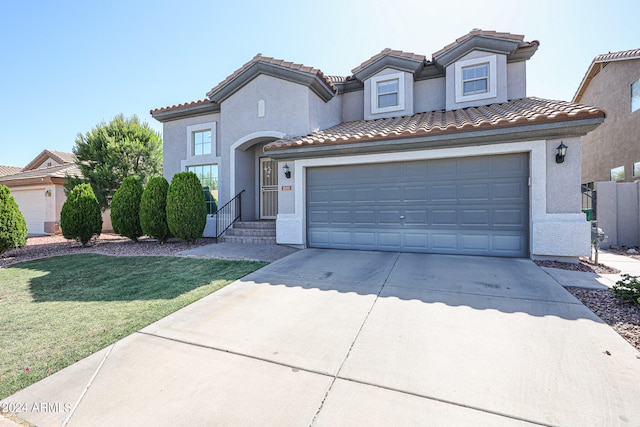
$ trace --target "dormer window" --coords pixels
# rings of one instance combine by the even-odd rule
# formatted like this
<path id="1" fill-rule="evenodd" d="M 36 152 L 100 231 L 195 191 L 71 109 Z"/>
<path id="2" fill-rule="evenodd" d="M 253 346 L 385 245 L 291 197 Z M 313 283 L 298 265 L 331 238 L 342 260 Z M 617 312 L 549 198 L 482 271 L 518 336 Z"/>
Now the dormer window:
<path id="1" fill-rule="evenodd" d="M 405 102 L 404 97 L 404 73 L 396 73 L 392 74 L 382 75 L 371 78 L 371 114 L 384 113 L 394 111 L 404 110 L 404 106 Z"/>
<path id="2" fill-rule="evenodd" d="M 456 103 L 460 103 L 497 97 L 497 63 L 495 55 L 491 55 L 459 61 L 455 63 L 455 97 Z"/>
<path id="3" fill-rule="evenodd" d="M 463 96 L 465 96 L 487 92 L 489 88 L 489 66 L 488 62 L 483 64 L 475 65 L 462 68 L 463 78 L 462 86 L 463 88 Z"/>

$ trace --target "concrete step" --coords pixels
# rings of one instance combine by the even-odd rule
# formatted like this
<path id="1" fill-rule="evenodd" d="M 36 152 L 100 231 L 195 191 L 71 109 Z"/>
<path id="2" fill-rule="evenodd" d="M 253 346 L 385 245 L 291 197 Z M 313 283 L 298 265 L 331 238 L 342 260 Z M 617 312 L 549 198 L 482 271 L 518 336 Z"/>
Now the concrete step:
<path id="1" fill-rule="evenodd" d="M 233 224 L 233 228 L 240 229 L 271 229 L 275 230 L 276 226 L 275 221 L 240 221 Z"/>
<path id="2" fill-rule="evenodd" d="M 225 233 L 226 236 L 251 237 L 274 237 L 275 239 L 276 233 L 275 228 L 255 228 L 257 229 L 249 228 L 229 228 Z"/>
<path id="3" fill-rule="evenodd" d="M 271 237 L 258 237 L 236 236 L 230 236 L 225 233 L 219 240 L 221 242 L 233 243 L 248 244 L 276 244 L 276 240 L 275 236 Z"/>

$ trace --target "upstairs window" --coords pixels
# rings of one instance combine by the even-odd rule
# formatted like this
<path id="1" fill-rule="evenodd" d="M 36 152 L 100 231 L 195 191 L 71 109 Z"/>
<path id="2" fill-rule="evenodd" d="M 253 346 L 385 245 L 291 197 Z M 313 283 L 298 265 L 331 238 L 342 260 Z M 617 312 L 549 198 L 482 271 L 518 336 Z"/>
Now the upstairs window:
<path id="1" fill-rule="evenodd" d="M 476 65 L 462 68 L 463 78 L 462 87 L 463 85 L 463 96 L 465 96 L 488 92 L 489 88 L 489 64 L 487 63 Z"/>
<path id="2" fill-rule="evenodd" d="M 212 147 L 211 128 L 206 130 L 193 132 L 193 155 L 208 155 L 212 153 Z"/>
<path id="3" fill-rule="evenodd" d="M 382 75 L 371 78 L 370 88 L 371 92 L 371 114 L 383 113 L 395 111 L 400 111 L 405 109 L 404 77 L 404 73 L 396 73 L 392 74 Z"/>
<path id="4" fill-rule="evenodd" d="M 394 78 L 393 80 L 389 80 L 377 82 L 377 108 L 383 108 L 388 107 L 397 106 L 399 101 L 399 80 Z"/>
<path id="5" fill-rule="evenodd" d="M 610 171 L 610 180 L 613 181 L 620 181 L 625 179 L 625 173 L 624 166 L 620 166 L 618 167 L 612 168 Z"/>
<path id="6" fill-rule="evenodd" d="M 637 80 L 631 84 L 631 112 L 633 112 L 639 109 L 640 109 L 640 80 Z"/>

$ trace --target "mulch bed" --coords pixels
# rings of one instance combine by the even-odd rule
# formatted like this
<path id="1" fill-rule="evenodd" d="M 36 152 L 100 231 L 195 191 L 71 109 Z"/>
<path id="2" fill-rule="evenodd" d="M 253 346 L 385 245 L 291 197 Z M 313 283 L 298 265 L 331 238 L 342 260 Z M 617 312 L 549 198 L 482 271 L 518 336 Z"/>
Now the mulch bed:
<path id="1" fill-rule="evenodd" d="M 579 263 L 569 263 L 554 261 L 547 261 L 533 260 L 537 265 L 543 267 L 555 268 L 574 271 L 589 272 L 600 274 L 616 274 L 620 273 L 620 270 L 599 263 L 597 264 L 587 258 L 580 257 Z"/>

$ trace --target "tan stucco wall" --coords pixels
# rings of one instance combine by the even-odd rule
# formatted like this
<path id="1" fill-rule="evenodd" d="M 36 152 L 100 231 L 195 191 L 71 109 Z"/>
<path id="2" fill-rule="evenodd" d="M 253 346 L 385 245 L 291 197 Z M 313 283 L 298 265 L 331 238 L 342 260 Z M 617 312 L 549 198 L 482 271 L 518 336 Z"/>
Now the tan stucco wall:
<path id="1" fill-rule="evenodd" d="M 582 138 L 583 147 L 582 164 L 582 182 L 597 182 L 610 180 L 610 170 L 615 167 L 625 166 L 625 181 L 633 181 L 632 171 L 634 162 L 640 162 L 640 110 L 630 113 L 630 84 L 640 78 L 640 59 L 608 63 L 591 81 L 579 102 L 585 104 L 597 107 L 605 110 L 607 114 L 605 121 L 598 128 Z"/>

